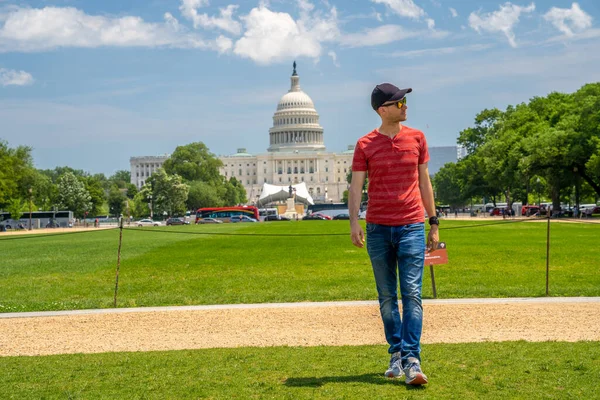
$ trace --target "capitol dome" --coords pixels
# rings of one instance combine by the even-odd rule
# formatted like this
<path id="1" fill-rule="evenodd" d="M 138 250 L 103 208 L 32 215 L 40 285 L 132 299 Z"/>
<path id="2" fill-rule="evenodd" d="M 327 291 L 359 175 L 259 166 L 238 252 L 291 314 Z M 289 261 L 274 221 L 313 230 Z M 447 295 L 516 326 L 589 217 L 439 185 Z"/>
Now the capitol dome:
<path id="1" fill-rule="evenodd" d="M 324 151 L 325 147 L 323 143 L 323 129 L 319 123 L 319 114 L 317 113 L 312 100 L 306 93 L 301 90 L 299 83 L 299 77 L 296 71 L 296 63 L 294 62 L 294 69 L 291 78 L 291 88 L 280 100 L 273 118 L 273 126 L 269 129 L 270 143 L 268 152 Z"/>
<path id="2" fill-rule="evenodd" d="M 283 96 L 279 102 L 277 107 L 277 111 L 288 109 L 297 108 L 308 108 L 315 111 L 314 104 L 311 98 L 307 94 L 302 91 L 290 91 Z"/>

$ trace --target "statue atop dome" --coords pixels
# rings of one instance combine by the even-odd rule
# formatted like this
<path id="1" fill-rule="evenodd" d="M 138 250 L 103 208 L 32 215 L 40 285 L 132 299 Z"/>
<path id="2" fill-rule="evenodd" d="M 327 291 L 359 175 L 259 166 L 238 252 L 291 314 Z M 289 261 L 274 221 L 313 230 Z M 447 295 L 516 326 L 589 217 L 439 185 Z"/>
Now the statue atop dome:
<path id="1" fill-rule="evenodd" d="M 296 67 L 297 65 L 295 60 L 293 63 L 293 72 L 292 76 L 297 76 Z"/>

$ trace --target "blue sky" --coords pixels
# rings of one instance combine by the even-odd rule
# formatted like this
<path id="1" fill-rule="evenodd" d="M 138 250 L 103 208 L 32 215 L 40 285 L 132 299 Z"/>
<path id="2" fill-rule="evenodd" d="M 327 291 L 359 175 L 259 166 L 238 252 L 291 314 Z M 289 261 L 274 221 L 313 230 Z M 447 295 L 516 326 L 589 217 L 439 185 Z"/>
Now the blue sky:
<path id="1" fill-rule="evenodd" d="M 430 146 L 454 145 L 459 131 L 471 125 L 475 114 L 484 108 L 508 106 L 554 91 L 573 92 L 585 83 L 600 81 L 600 6 L 597 0 L 525 2 L 450 0 L 253 0 L 233 2 L 223 0 L 135 0 L 131 1 L 53 0 L 24 1 L 0 0 L 0 137 L 12 146 L 32 145 L 36 166 L 45 169 L 63 165 L 109 175 L 120 169 L 129 169 L 129 157 L 170 153 L 176 146 L 202 140 L 216 155 L 233 154 L 239 146 L 253 153 L 265 153 L 277 101 L 289 88 L 293 60 L 297 61 L 302 89 L 312 97 L 325 130 L 325 143 L 329 151 L 341 151 L 378 125 L 378 117 L 369 107 L 370 92 L 377 83 L 388 82 L 415 89 L 409 96 L 408 124 L 425 132 Z"/>

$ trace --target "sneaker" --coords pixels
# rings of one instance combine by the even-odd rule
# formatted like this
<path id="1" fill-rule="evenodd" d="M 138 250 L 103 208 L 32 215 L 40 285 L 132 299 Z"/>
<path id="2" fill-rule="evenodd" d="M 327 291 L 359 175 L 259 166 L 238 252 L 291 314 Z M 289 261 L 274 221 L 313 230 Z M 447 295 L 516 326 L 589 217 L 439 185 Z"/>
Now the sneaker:
<path id="1" fill-rule="evenodd" d="M 413 357 L 409 357 L 407 361 L 404 369 L 404 373 L 406 376 L 406 384 L 411 385 L 420 385 L 427 384 L 428 380 L 425 374 L 421 371 L 420 363 L 418 359 Z"/>
<path id="2" fill-rule="evenodd" d="M 389 366 L 384 375 L 389 378 L 401 378 L 404 374 L 401 363 L 402 362 L 401 357 L 401 352 L 396 352 L 391 355 Z"/>

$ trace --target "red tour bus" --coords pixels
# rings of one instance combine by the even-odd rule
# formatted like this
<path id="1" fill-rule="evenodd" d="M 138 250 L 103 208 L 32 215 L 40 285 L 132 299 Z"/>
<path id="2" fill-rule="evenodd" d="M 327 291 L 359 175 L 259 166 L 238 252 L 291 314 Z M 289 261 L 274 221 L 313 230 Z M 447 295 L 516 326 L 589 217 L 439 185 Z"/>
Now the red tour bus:
<path id="1" fill-rule="evenodd" d="M 245 215 L 258 221 L 259 219 L 259 215 L 258 208 L 254 206 L 232 206 L 230 207 L 223 207 L 201 208 L 197 210 L 196 217 L 196 224 L 200 219 L 207 218 L 212 218 L 221 220 L 224 222 L 229 222 L 232 216 Z"/>

